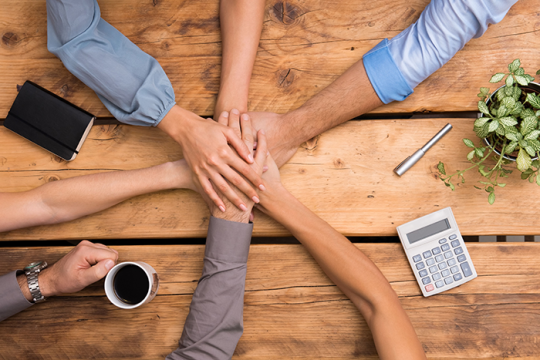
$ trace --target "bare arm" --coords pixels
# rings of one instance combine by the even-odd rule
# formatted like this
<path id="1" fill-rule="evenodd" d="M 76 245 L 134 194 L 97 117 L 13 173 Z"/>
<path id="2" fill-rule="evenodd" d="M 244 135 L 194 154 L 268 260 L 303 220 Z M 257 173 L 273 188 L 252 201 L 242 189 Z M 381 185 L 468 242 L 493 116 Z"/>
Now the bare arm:
<path id="1" fill-rule="evenodd" d="M 261 209 L 283 225 L 303 244 L 328 276 L 356 306 L 364 317 L 371 330 L 377 350 L 381 359 L 425 359 L 425 355 L 414 329 L 397 296 L 388 282 L 377 266 L 348 240 L 303 205 L 280 184 L 278 168 L 269 157 L 269 169 L 265 176 L 267 190 L 261 194 Z"/>
<path id="2" fill-rule="evenodd" d="M 221 80 L 219 93 L 214 114 L 216 120 L 223 111 L 230 111 L 234 108 L 240 112 L 247 112 L 249 87 L 254 63 L 261 34 L 264 14 L 265 0 L 220 0 L 220 18 L 222 42 L 222 59 Z"/>
<path id="3" fill-rule="evenodd" d="M 145 169 L 125 171 L 117 171 L 83 176 L 52 182 L 26 192 L 12 193 L 0 193 L 0 232 L 32 226 L 58 223 L 68 221 L 106 209 L 134 196 L 162 190 L 180 188 L 193 188 L 190 171 L 185 161 L 181 160 L 176 162 L 163 164 Z"/>

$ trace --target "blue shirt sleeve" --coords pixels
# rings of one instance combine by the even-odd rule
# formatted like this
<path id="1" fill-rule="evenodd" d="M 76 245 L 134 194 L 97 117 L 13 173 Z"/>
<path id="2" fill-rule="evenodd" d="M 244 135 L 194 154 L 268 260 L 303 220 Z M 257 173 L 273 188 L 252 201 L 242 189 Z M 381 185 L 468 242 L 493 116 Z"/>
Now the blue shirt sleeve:
<path id="1" fill-rule="evenodd" d="M 167 76 L 158 62 L 152 57 L 144 52 L 117 30 L 101 18 L 99 7 L 96 0 L 47 0 L 47 12 L 48 50 L 59 57 L 67 69 L 84 83 L 96 92 L 100 99 L 115 118 L 124 123 L 143 126 L 156 126 L 175 104 L 174 90 Z"/>
<path id="2" fill-rule="evenodd" d="M 447 62 L 472 38 L 480 37 L 487 29 L 489 24 L 493 24 L 501 21 L 511 7 L 518 0 L 432 0 L 424 10 L 417 21 L 391 40 L 385 39 L 363 57 L 364 66 L 371 83 L 382 102 L 389 103 L 395 100 L 402 101 L 412 93 L 414 88 Z"/>

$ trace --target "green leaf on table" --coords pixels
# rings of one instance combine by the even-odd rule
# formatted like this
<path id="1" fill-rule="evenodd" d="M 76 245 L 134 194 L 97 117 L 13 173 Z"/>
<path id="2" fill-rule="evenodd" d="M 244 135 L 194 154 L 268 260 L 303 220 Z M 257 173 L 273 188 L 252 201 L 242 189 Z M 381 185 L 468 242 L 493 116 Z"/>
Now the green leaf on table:
<path id="1" fill-rule="evenodd" d="M 479 101 L 478 103 L 478 107 L 479 111 L 485 114 L 490 115 L 489 109 L 488 108 L 484 101 Z"/>
<path id="2" fill-rule="evenodd" d="M 464 138 L 463 141 L 466 146 L 470 148 L 475 148 L 475 145 L 474 144 L 470 139 Z"/>
<path id="3" fill-rule="evenodd" d="M 532 183 L 535 181 L 535 177 L 531 175 L 529 178 L 529 182 Z"/>
<path id="4" fill-rule="evenodd" d="M 444 164 L 441 162 L 439 162 L 437 166 L 438 169 L 441 174 L 446 175 L 445 168 L 444 169 Z"/>
<path id="5" fill-rule="evenodd" d="M 516 103 L 516 102 L 513 97 L 507 97 L 503 99 L 502 104 L 507 108 L 512 110 L 514 107 Z"/>
<path id="6" fill-rule="evenodd" d="M 528 74 L 524 74 L 524 75 L 528 80 L 530 82 L 534 81 L 535 78 L 532 76 Z"/>
<path id="7" fill-rule="evenodd" d="M 520 176 L 522 180 L 524 180 L 528 178 L 530 174 L 526 173 L 522 173 Z"/>
<path id="8" fill-rule="evenodd" d="M 477 119 L 476 120 L 474 124 L 475 127 L 481 127 L 487 122 L 492 119 L 486 117 L 482 117 Z"/>
<path id="9" fill-rule="evenodd" d="M 525 140 L 533 140 L 537 139 L 540 134 L 540 130 L 533 130 L 524 137 Z"/>
<path id="10" fill-rule="evenodd" d="M 524 76 L 519 75 L 515 75 L 515 79 L 517 83 L 523 86 L 527 86 L 528 85 L 530 81 Z"/>
<path id="11" fill-rule="evenodd" d="M 496 93 L 497 100 L 502 101 L 506 95 L 506 93 L 503 87 L 503 89 L 498 90 Z"/>
<path id="12" fill-rule="evenodd" d="M 536 73 L 536 75 L 540 75 L 540 71 L 539 69 Z"/>
<path id="13" fill-rule="evenodd" d="M 505 83 L 507 87 L 511 87 L 514 83 L 514 79 L 512 75 L 509 75 L 506 79 Z"/>
<path id="14" fill-rule="evenodd" d="M 470 162 L 473 158 L 475 153 L 475 150 L 470 151 L 467 155 L 467 158 Z"/>
<path id="15" fill-rule="evenodd" d="M 504 183 L 498 183 L 497 185 L 500 187 L 504 187 L 507 185 Z"/>
<path id="16" fill-rule="evenodd" d="M 499 126 L 499 122 L 495 119 L 493 121 L 489 123 L 489 125 L 488 132 L 492 132 L 496 130 Z"/>
<path id="17" fill-rule="evenodd" d="M 497 83 L 497 82 L 501 81 L 506 74 L 504 73 L 495 73 L 497 74 L 493 75 L 489 81 L 489 82 L 493 83 Z"/>
<path id="18" fill-rule="evenodd" d="M 516 161 L 517 167 L 521 172 L 524 172 L 529 169 L 532 163 L 532 161 L 528 153 L 522 148 L 520 148 Z"/>
<path id="19" fill-rule="evenodd" d="M 537 186 L 538 184 L 540 187 L 540 174 L 537 174 L 536 179 Z"/>
<path id="20" fill-rule="evenodd" d="M 483 156 L 484 152 L 485 151 L 479 148 L 475 148 L 473 151 L 476 153 L 477 157 L 481 159 Z"/>
<path id="21" fill-rule="evenodd" d="M 518 75 L 524 75 L 525 73 L 523 67 L 521 67 L 515 71 L 515 74 Z"/>
<path id="22" fill-rule="evenodd" d="M 518 142 L 516 141 L 512 141 L 506 146 L 505 151 L 506 154 L 510 154 L 514 151 L 518 144 Z"/>
<path id="23" fill-rule="evenodd" d="M 525 136 L 536 128 L 538 124 L 538 121 L 536 116 L 528 116 L 522 120 L 520 130 L 521 134 Z"/>
<path id="24" fill-rule="evenodd" d="M 491 192 L 488 197 L 488 201 L 491 206 L 495 201 L 495 193 L 493 192 Z"/>
<path id="25" fill-rule="evenodd" d="M 485 126 L 482 127 L 474 128 L 474 130 L 477 136 L 482 139 L 484 138 L 488 135 L 489 131 L 488 132 L 490 123 L 489 122 L 483 125 Z"/>
<path id="26" fill-rule="evenodd" d="M 518 123 L 516 119 L 513 117 L 503 117 L 498 119 L 499 123 L 500 123 L 505 126 L 513 126 L 517 124 Z"/>
<path id="27" fill-rule="evenodd" d="M 518 70 L 521 64 L 520 59 L 515 59 L 513 62 L 508 65 L 508 68 L 510 72 L 514 72 Z"/>
<path id="28" fill-rule="evenodd" d="M 507 107 L 503 104 L 502 103 L 497 111 L 497 117 L 503 117 L 507 115 L 509 111 Z"/>
<path id="29" fill-rule="evenodd" d="M 534 108 L 539 109 L 540 109 L 540 100 L 536 95 L 532 93 L 528 93 L 526 99 Z"/>

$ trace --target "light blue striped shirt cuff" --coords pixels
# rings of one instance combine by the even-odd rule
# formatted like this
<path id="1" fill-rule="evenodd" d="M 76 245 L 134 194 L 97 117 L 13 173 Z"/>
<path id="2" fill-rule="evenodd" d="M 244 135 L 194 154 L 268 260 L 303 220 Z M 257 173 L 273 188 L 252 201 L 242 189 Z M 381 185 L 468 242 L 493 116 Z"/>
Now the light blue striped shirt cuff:
<path id="1" fill-rule="evenodd" d="M 501 21 L 511 7 L 518 0 L 432 0 L 424 10 L 418 20 L 391 40 L 385 39 L 365 55 L 363 59 L 365 69 L 372 85 L 382 102 L 386 104 L 396 100 L 401 102 L 412 93 L 414 88 L 446 63 L 474 37 L 480 37 L 487 29 L 489 24 L 494 24 Z"/>

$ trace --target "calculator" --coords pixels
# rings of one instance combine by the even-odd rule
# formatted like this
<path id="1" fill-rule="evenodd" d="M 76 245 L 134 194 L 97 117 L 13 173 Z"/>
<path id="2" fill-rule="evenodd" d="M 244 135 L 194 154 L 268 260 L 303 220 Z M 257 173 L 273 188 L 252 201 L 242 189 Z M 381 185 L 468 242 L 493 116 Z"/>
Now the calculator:
<path id="1" fill-rule="evenodd" d="M 450 207 L 448 207 L 397 227 L 398 234 L 417 281 L 425 297 L 434 295 L 461 285 L 477 277 L 477 274 Z"/>

